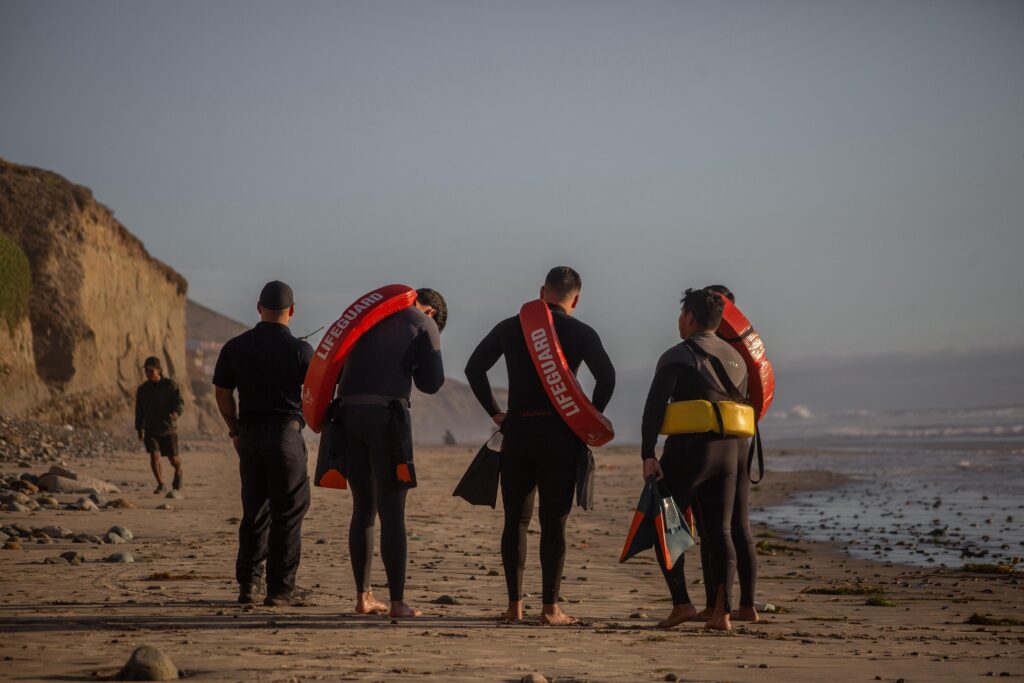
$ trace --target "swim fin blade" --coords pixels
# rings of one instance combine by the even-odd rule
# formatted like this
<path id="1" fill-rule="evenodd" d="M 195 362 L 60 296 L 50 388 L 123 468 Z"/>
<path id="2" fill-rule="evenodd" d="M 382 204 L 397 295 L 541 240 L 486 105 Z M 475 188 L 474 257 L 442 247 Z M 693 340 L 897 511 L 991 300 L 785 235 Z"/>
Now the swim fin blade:
<path id="1" fill-rule="evenodd" d="M 654 547 L 659 560 L 666 570 L 670 570 L 679 561 L 684 551 L 695 543 L 691 525 L 680 511 L 673 498 L 652 475 L 646 482 L 635 512 L 619 562 L 624 562 L 641 551 Z"/>

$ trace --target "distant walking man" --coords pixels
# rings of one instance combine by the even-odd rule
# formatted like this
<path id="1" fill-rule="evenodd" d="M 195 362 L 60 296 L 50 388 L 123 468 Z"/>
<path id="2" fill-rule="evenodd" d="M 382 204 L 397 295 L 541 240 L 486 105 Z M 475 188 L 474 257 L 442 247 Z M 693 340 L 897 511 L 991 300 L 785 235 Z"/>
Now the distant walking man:
<path id="1" fill-rule="evenodd" d="M 254 603 L 266 584 L 265 605 L 272 606 L 303 604 L 310 592 L 296 588 L 295 581 L 301 553 L 301 525 L 310 500 L 306 447 L 302 435 L 301 387 L 313 352 L 309 344 L 292 336 L 288 324 L 295 311 L 292 288 L 280 281 L 272 281 L 262 289 L 257 307 L 262 320 L 254 328 L 228 341 L 220 352 L 213 378 L 217 403 L 239 458 L 243 515 L 239 529 L 239 548 L 236 563 L 236 579 L 240 588 L 238 600 L 244 604 Z M 233 390 L 238 389 L 237 407 Z"/>
<path id="2" fill-rule="evenodd" d="M 565 527 L 575 495 L 578 459 L 587 447 L 557 414 L 535 368 L 518 315 L 499 322 L 473 352 L 464 370 L 475 396 L 504 434 L 500 460 L 500 481 L 504 511 L 504 529 L 500 541 L 509 602 L 504 619 L 513 623 L 523 620 L 522 584 L 526 558 L 527 530 L 533 514 L 535 495 L 539 493 L 540 553 L 542 572 L 542 622 L 553 625 L 568 625 L 576 622 L 557 605 L 566 551 Z M 569 369 L 575 374 L 584 362 L 596 379 L 592 403 L 601 412 L 608 405 L 615 385 L 615 370 L 596 331 L 571 316 L 578 302 L 582 282 L 577 271 L 565 266 L 551 269 L 539 293 L 547 304 Z M 486 373 L 504 354 L 509 384 L 507 412 L 501 410 L 492 392 Z"/>
<path id="3" fill-rule="evenodd" d="M 168 458 L 175 471 L 172 486 L 175 491 L 180 490 L 182 483 L 182 463 L 178 450 L 178 440 L 175 423 L 185 407 L 178 384 L 173 380 L 162 376 L 161 360 L 153 355 L 145 360 L 143 368 L 147 379 L 138 387 L 136 395 L 135 428 L 150 457 L 151 468 L 158 484 L 153 493 L 160 494 L 166 491 L 162 477 L 161 456 Z"/>
<path id="4" fill-rule="evenodd" d="M 435 394 L 445 380 L 440 345 L 440 333 L 448 319 L 445 299 L 433 289 L 420 288 L 415 304 L 378 322 L 357 341 L 345 363 L 339 381 L 335 420 L 341 427 L 346 477 L 354 500 L 349 532 L 349 550 L 356 590 L 356 612 L 363 614 L 388 612 L 391 617 L 416 617 L 422 613 L 406 603 L 404 597 L 407 566 L 407 540 L 405 522 L 405 508 L 408 489 L 415 486 L 414 470 L 409 470 L 412 460 L 412 437 L 409 413 L 412 384 L 425 394 Z M 376 600 L 372 594 L 370 576 L 373 556 L 375 523 L 378 517 L 381 523 L 380 552 L 388 582 L 390 606 Z"/>

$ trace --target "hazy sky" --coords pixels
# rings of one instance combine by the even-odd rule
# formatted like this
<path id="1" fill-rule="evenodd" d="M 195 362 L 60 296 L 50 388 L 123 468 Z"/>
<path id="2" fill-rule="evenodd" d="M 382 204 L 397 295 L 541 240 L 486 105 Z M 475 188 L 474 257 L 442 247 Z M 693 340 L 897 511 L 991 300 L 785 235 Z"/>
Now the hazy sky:
<path id="1" fill-rule="evenodd" d="M 680 289 L 720 282 L 730 285 L 768 342 L 769 355 L 784 363 L 822 354 L 855 355 L 1000 345 L 1024 339 L 1024 1 L 674 2 L 60 2 L 0 0 L 0 157 L 53 170 L 91 189 L 153 253 L 188 277 L 192 298 L 249 323 L 260 285 L 275 277 L 292 283 L 298 298 L 297 331 L 307 331 L 334 319 L 347 303 L 374 286 L 395 281 L 440 289 L 450 304 L 450 325 L 444 336 L 449 374 L 458 377 L 472 347 L 492 325 L 535 294 L 547 267 L 564 263 L 580 269 L 585 284 L 578 315 L 601 332 L 626 384 L 646 384 L 658 354 L 674 342 Z"/>

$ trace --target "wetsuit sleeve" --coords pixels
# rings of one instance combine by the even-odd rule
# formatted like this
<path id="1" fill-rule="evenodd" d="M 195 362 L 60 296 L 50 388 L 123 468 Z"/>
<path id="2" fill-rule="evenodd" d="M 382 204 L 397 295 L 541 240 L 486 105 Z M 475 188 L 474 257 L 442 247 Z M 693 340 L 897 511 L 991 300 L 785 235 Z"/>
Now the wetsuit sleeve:
<path id="1" fill-rule="evenodd" d="M 419 346 L 413 371 L 413 377 L 415 385 L 421 392 L 428 394 L 435 394 L 444 384 L 444 374 L 440 343 L 440 334 L 436 324 L 429 318 L 422 328 L 417 342 Z"/>
<path id="2" fill-rule="evenodd" d="M 137 390 L 136 394 L 135 409 L 135 430 L 140 432 L 143 428 L 143 411 L 141 393 L 142 395 L 142 387 L 140 386 Z"/>
<path id="3" fill-rule="evenodd" d="M 470 386 L 479 403 L 491 417 L 499 413 L 501 409 L 494 396 L 487 376 L 487 372 L 503 354 L 500 338 L 499 324 L 483 338 L 471 355 L 465 368 L 465 373 Z"/>
<path id="4" fill-rule="evenodd" d="M 667 404 L 678 381 L 680 365 L 660 364 L 652 381 L 644 407 L 641 429 L 641 457 L 645 459 L 655 457 L 655 449 L 666 409 Z"/>
<path id="5" fill-rule="evenodd" d="M 597 333 L 593 332 L 592 337 L 586 348 L 586 354 L 583 359 L 595 379 L 595 387 L 593 393 L 592 402 L 599 411 L 604 412 L 612 396 L 616 380 L 615 369 Z"/>
<path id="6" fill-rule="evenodd" d="M 230 343 L 222 347 L 216 363 L 212 381 L 213 385 L 226 389 L 236 389 L 237 383 L 229 358 L 232 347 Z"/>

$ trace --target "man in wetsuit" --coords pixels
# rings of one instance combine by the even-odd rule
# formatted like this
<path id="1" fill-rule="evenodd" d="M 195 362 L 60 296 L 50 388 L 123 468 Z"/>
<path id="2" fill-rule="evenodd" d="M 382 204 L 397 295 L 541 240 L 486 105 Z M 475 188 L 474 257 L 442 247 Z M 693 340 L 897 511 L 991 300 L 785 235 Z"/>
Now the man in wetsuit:
<path id="1" fill-rule="evenodd" d="M 158 483 L 154 493 L 161 494 L 166 490 L 162 479 L 161 456 L 167 457 L 175 472 L 172 484 L 173 491 L 179 491 L 182 484 L 182 462 L 178 451 L 177 420 L 185 407 L 178 384 L 173 380 L 163 376 L 159 357 L 151 356 L 145 360 L 143 367 L 147 380 L 138 387 L 136 397 L 135 428 L 150 457 L 151 469 Z"/>
<path id="2" fill-rule="evenodd" d="M 504 433 L 500 462 L 500 478 L 505 522 L 500 546 L 509 601 L 505 619 L 514 622 L 523 620 L 522 587 L 527 548 L 527 531 L 533 512 L 535 494 L 539 493 L 540 507 L 543 622 L 554 625 L 572 624 L 575 620 L 561 611 L 557 601 L 565 556 L 565 525 L 571 509 L 575 490 L 578 457 L 586 453 L 586 446 L 556 413 L 532 363 L 518 315 L 499 322 L 479 344 L 468 361 L 465 372 L 476 398 Z M 576 270 L 562 266 L 549 271 L 539 295 L 550 307 L 555 330 L 569 367 L 575 375 L 583 361 L 596 379 L 592 403 L 602 412 L 611 398 L 615 382 L 615 371 L 596 331 L 570 316 L 578 302 L 582 282 Z M 507 412 L 501 410 L 494 397 L 486 373 L 503 354 L 506 362 L 509 385 Z"/>
<path id="3" fill-rule="evenodd" d="M 747 372 L 743 359 L 731 346 L 714 335 L 721 321 L 724 302 L 713 291 L 687 289 L 678 322 L 680 334 L 684 341 L 665 352 L 660 359 L 646 401 L 642 422 L 642 440 L 643 476 L 645 480 L 653 475 L 665 481 L 678 506 L 684 509 L 700 499 L 703 529 L 702 542 L 708 544 L 710 572 L 715 599 L 713 609 L 706 622 L 706 628 L 725 630 L 731 629 L 730 592 L 736 569 L 736 553 L 732 542 L 731 527 L 737 475 L 737 439 L 709 432 L 698 434 L 676 434 L 666 439 L 660 464 L 655 455 L 655 448 L 668 401 L 703 400 L 717 402 L 746 394 Z M 694 617 L 697 613 L 688 596 L 683 569 L 684 565 L 681 557 L 670 571 L 663 571 L 673 602 L 673 610 L 660 626 L 671 627 Z"/>
<path id="4" fill-rule="evenodd" d="M 363 614 L 389 612 L 391 617 L 415 617 L 422 613 L 404 601 L 407 559 L 405 516 L 406 493 L 415 480 L 403 481 L 398 472 L 398 465 L 412 463 L 412 438 L 409 414 L 412 383 L 423 393 L 435 394 L 445 382 L 439 336 L 447 321 L 446 301 L 437 291 L 424 288 L 418 290 L 415 305 L 387 317 L 372 327 L 359 338 L 345 362 L 340 379 L 333 418 L 340 426 L 346 478 L 353 497 L 353 507 L 349 536 L 350 559 L 357 592 L 356 611 Z M 373 597 L 370 580 L 374 543 L 374 527 L 377 516 L 381 523 L 381 553 L 390 592 L 390 607 Z"/>
<path id="5" fill-rule="evenodd" d="M 301 605 L 308 600 L 310 592 L 296 587 L 295 581 L 301 553 L 301 526 L 310 501 L 306 447 L 301 432 L 304 422 L 301 406 L 301 387 L 313 353 L 311 345 L 293 336 L 287 326 L 295 311 L 292 288 L 280 281 L 271 281 L 262 289 L 257 306 L 261 321 L 254 328 L 226 342 L 219 355 L 213 377 L 217 404 L 239 458 L 243 515 L 239 528 L 239 547 L 236 562 L 236 579 L 240 588 L 238 600 L 244 604 L 254 603 L 263 589 L 265 560 L 266 591 L 265 606 Z M 233 395 L 238 390 L 238 406 Z"/>

